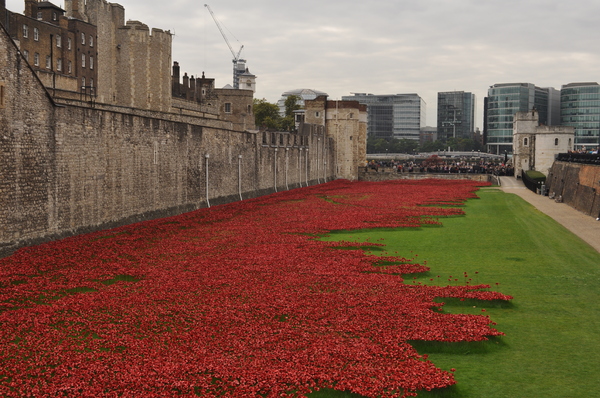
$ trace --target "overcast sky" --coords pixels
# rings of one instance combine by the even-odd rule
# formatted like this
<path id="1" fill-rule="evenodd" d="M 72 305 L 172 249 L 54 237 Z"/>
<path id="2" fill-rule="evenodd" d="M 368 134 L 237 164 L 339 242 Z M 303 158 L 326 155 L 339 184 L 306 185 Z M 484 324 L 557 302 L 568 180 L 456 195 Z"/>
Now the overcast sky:
<path id="1" fill-rule="evenodd" d="M 257 76 L 257 97 L 276 102 L 284 91 L 300 88 L 311 88 L 327 92 L 333 100 L 352 93 L 395 94 L 416 92 L 427 102 L 427 125 L 436 126 L 437 93 L 441 91 L 469 91 L 477 95 L 477 126 L 482 127 L 483 100 L 489 86 L 496 83 L 523 82 L 560 89 L 561 85 L 573 82 L 600 81 L 600 0 L 395 0 L 315 0 L 293 1 L 271 0 L 206 0 L 223 26 L 236 53 L 243 43 L 242 58 L 246 59 L 250 71 Z M 173 33 L 173 60 L 180 63 L 182 71 L 195 76 L 205 72 L 206 76 L 215 78 L 218 88 L 232 83 L 232 55 L 203 2 L 188 0 L 116 0 L 126 9 L 126 17 Z M 24 0 L 7 0 L 7 9 L 23 12 Z M 55 0 L 55 4 L 63 7 L 63 0 Z"/>

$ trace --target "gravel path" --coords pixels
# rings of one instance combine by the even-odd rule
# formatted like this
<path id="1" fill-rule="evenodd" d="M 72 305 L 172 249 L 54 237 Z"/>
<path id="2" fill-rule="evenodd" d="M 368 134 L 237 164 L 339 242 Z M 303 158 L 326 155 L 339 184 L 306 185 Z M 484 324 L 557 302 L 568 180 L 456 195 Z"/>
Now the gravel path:
<path id="1" fill-rule="evenodd" d="M 539 210 L 552 218 L 600 252 L 600 222 L 594 218 L 584 214 L 563 203 L 557 203 L 545 196 L 538 195 L 527 189 L 521 181 L 511 177 L 501 177 L 502 190 L 507 193 L 512 193 L 518 195 Z"/>

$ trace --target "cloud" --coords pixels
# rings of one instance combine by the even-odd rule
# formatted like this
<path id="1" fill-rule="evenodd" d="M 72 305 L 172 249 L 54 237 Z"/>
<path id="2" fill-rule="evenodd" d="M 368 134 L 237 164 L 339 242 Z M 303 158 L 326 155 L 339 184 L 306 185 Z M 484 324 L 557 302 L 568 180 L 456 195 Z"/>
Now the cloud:
<path id="1" fill-rule="evenodd" d="M 297 88 L 311 88 L 328 92 L 333 99 L 354 92 L 381 94 L 417 92 L 427 103 L 428 125 L 435 125 L 437 92 L 457 90 L 474 92 L 478 98 L 478 123 L 480 127 L 483 98 L 491 84 L 509 82 L 527 82 L 559 89 L 561 85 L 576 81 L 600 81 L 600 57 L 598 47 L 600 2 L 589 0 L 560 1 L 556 0 L 373 0 L 369 1 L 345 0 L 286 2 L 274 0 L 208 2 L 225 30 L 235 52 L 244 44 L 243 53 L 251 72 L 257 75 L 257 96 L 275 102 L 284 91 Z M 232 81 L 232 55 L 204 4 L 189 0 L 145 1 L 119 0 L 126 10 L 126 18 L 140 20 L 152 27 L 168 29 L 175 33 L 173 44 L 173 59 L 179 61 L 183 71 L 196 75 L 205 71 L 207 76 L 216 78 L 217 85 L 224 86 Z M 8 9 L 20 11 L 24 8 L 22 0 L 7 0 Z"/>

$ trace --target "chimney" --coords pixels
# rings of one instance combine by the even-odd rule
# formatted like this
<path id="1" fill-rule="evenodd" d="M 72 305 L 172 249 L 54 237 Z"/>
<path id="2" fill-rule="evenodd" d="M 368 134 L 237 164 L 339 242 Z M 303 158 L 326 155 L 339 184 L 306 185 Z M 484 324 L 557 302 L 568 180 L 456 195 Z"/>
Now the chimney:
<path id="1" fill-rule="evenodd" d="M 182 97 L 188 99 L 189 95 L 189 78 L 187 74 L 188 73 L 184 73 L 183 79 L 182 92 Z"/>
<path id="2" fill-rule="evenodd" d="M 37 0 L 25 0 L 25 6 L 24 15 L 31 18 L 37 19 Z"/>
<path id="3" fill-rule="evenodd" d="M 172 68 L 172 95 L 176 97 L 179 97 L 181 93 L 180 86 L 180 71 L 179 62 L 175 61 Z"/>
<path id="4" fill-rule="evenodd" d="M 196 99 L 196 80 L 193 75 L 192 75 L 190 79 L 190 94 L 189 99 L 195 101 Z"/>
<path id="5" fill-rule="evenodd" d="M 73 17 L 73 18 L 85 21 L 88 21 L 85 17 L 85 3 L 81 0 L 67 0 L 65 3 L 65 7 L 67 10 L 67 14 L 69 14 L 68 11 L 69 10 L 68 3 L 70 3 L 70 5 L 71 11 L 69 16 Z"/>

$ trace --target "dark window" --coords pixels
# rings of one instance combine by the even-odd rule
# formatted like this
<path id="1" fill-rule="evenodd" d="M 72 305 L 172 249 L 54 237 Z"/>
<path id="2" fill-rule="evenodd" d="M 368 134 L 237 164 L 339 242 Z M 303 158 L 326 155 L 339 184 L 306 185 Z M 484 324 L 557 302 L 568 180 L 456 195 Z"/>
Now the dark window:
<path id="1" fill-rule="evenodd" d="M 0 82 L 0 108 L 5 108 L 5 107 L 6 97 L 5 99 L 6 93 L 5 84 L 2 82 Z"/>

